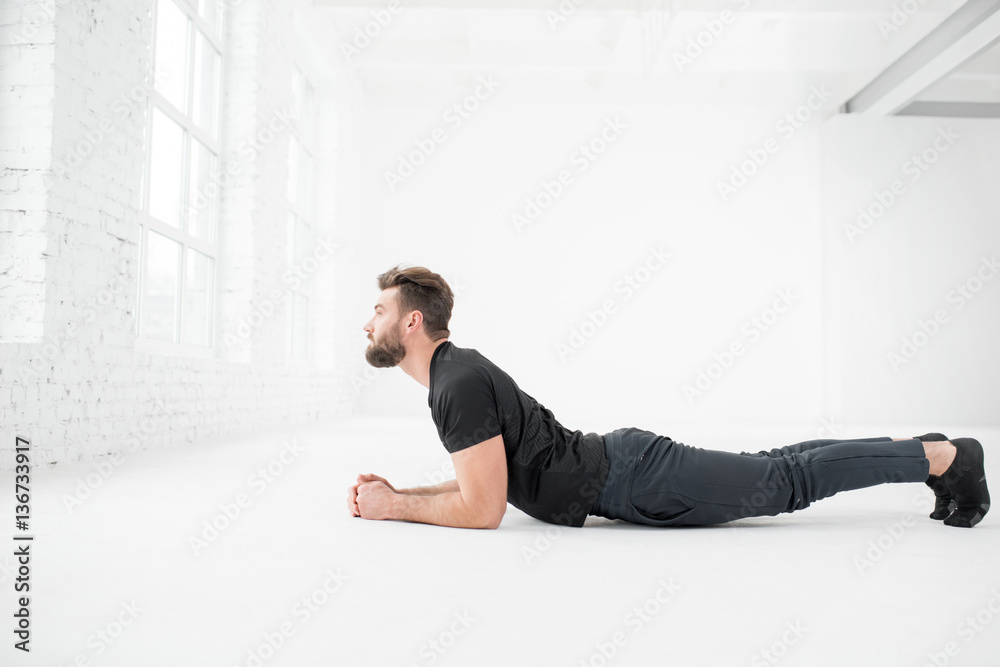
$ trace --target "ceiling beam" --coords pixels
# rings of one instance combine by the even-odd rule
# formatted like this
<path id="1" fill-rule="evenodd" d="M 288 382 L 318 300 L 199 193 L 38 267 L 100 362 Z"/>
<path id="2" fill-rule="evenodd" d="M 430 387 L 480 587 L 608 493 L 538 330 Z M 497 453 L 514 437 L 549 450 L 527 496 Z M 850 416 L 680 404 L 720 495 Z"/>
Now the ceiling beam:
<path id="1" fill-rule="evenodd" d="M 1000 118 L 1000 103 L 974 102 L 949 102 L 927 101 L 915 101 L 902 109 L 896 114 L 902 116 L 925 116 L 948 117 L 979 118 Z"/>
<path id="2" fill-rule="evenodd" d="M 877 76 L 844 104 L 843 110 L 847 113 L 857 113 L 880 116 L 893 115 L 911 103 L 919 93 L 970 59 L 1000 40 L 1000 0 L 969 0 L 932 31 Z"/>

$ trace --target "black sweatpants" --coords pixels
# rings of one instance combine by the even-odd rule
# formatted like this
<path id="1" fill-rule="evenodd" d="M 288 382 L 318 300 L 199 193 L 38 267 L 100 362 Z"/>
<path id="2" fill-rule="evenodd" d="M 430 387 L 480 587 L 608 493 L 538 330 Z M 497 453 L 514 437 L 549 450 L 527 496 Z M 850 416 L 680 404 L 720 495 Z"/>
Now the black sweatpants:
<path id="1" fill-rule="evenodd" d="M 840 492 L 893 482 L 924 482 L 929 476 L 929 463 L 919 440 L 892 441 L 889 437 L 848 440 L 820 439 L 755 453 L 736 453 L 696 448 L 645 430 L 628 427 L 604 434 L 610 468 L 605 486 L 590 512 L 594 515 L 656 526 L 710 525 L 753 516 L 770 516 L 806 508 L 813 502 Z"/>

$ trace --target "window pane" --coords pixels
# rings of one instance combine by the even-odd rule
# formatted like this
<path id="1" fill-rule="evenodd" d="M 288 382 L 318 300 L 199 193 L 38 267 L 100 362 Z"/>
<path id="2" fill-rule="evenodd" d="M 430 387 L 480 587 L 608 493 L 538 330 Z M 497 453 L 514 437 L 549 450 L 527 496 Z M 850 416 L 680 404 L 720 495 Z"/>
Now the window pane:
<path id="1" fill-rule="evenodd" d="M 212 26 L 215 31 L 215 36 L 218 37 L 221 25 L 220 17 L 222 9 L 222 4 L 221 0 L 199 0 L 199 14 Z"/>
<path id="2" fill-rule="evenodd" d="M 304 215 L 311 217 L 312 213 L 313 195 L 313 160 L 305 150 L 300 147 L 299 153 L 300 157 L 300 162 L 298 172 L 298 178 L 299 190 L 296 201 L 299 211 Z"/>
<path id="3" fill-rule="evenodd" d="M 142 330 L 145 337 L 174 341 L 176 329 L 180 247 L 178 243 L 153 231 L 149 231 L 147 243 L 147 266 L 145 299 L 142 310 L 143 314 Z"/>
<path id="4" fill-rule="evenodd" d="M 145 280 L 143 272 L 145 268 L 143 261 L 143 254 L 141 250 L 143 242 L 144 236 L 148 233 L 143 225 L 139 224 L 139 236 L 140 242 L 138 256 L 136 259 L 137 263 L 137 276 L 139 300 L 138 306 L 136 310 L 136 316 L 134 320 L 133 333 L 137 338 L 140 334 L 139 320 L 143 313 L 143 300 L 141 296 L 145 287 Z"/>
<path id="5" fill-rule="evenodd" d="M 149 213 L 154 217 L 175 227 L 180 227 L 183 163 L 184 131 L 160 110 L 154 107 L 152 123 L 152 138 L 150 154 L 151 165 L 149 191 Z"/>
<path id="6" fill-rule="evenodd" d="M 194 121 L 202 128 L 215 138 L 217 129 L 219 76 L 221 58 L 202 33 L 197 31 L 195 50 L 194 95 L 192 112 Z"/>
<path id="7" fill-rule="evenodd" d="M 295 309 L 295 301 L 294 295 L 286 301 L 286 358 L 290 359 L 294 358 L 295 346 L 295 319 L 294 315 Z"/>
<path id="8" fill-rule="evenodd" d="M 181 111 L 187 113 L 186 94 L 188 87 L 188 40 L 190 21 L 172 0 L 157 0 L 155 69 L 157 77 L 156 89 Z"/>
<path id="9" fill-rule="evenodd" d="M 307 354 L 308 324 L 308 298 L 297 293 L 294 296 L 293 320 L 292 329 L 292 358 L 304 359 Z"/>
<path id="10" fill-rule="evenodd" d="M 292 105 L 292 116 L 301 120 L 303 107 L 303 96 L 305 84 L 304 77 L 298 67 L 292 66 L 292 79 L 291 83 L 293 104 Z"/>
<path id="11" fill-rule="evenodd" d="M 213 265 L 212 259 L 201 253 L 189 248 L 186 251 L 185 277 L 183 301 L 183 329 L 181 342 L 206 346 L 210 346 L 211 326 L 211 314 L 212 302 L 211 298 Z"/>
<path id="12" fill-rule="evenodd" d="M 220 195 L 217 183 L 212 180 L 217 173 L 218 158 L 201 142 L 192 138 L 191 143 L 192 159 L 190 173 L 190 194 L 188 198 L 187 217 L 187 230 L 193 236 L 211 242 L 218 205 L 217 201 Z"/>
<path id="13" fill-rule="evenodd" d="M 314 139 L 315 125 L 315 96 L 313 87 L 306 82 L 304 89 L 301 114 L 298 116 L 300 125 L 303 135 L 308 141 Z"/>
<path id="14" fill-rule="evenodd" d="M 289 213 L 286 228 L 286 261 L 290 267 L 296 264 L 296 241 L 295 236 L 296 232 L 297 220 L 295 214 Z"/>
<path id="15" fill-rule="evenodd" d="M 301 219 L 297 219 L 296 232 L 296 248 L 295 261 L 297 265 L 301 267 L 303 261 L 306 257 L 309 251 L 310 245 L 310 241 L 309 237 L 310 229 L 308 225 Z"/>
<path id="16" fill-rule="evenodd" d="M 286 195 L 290 203 L 296 204 L 298 195 L 299 181 L 298 168 L 299 170 L 301 148 L 300 143 L 294 135 L 290 135 L 289 142 L 288 173 L 288 177 Z"/>

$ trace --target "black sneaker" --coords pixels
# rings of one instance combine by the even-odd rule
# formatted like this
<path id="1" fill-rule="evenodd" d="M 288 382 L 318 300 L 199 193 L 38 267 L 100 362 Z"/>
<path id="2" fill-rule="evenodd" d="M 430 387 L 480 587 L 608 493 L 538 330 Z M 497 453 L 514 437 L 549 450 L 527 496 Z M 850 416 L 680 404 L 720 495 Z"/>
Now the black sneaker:
<path id="1" fill-rule="evenodd" d="M 980 522 L 988 511 L 990 506 L 990 498 L 985 476 L 984 453 L 981 444 L 973 438 L 961 438 L 950 441 L 956 446 L 956 456 L 954 462 L 941 477 L 948 487 L 957 504 L 956 508 L 949 517 L 944 520 L 945 525 L 971 528 Z"/>

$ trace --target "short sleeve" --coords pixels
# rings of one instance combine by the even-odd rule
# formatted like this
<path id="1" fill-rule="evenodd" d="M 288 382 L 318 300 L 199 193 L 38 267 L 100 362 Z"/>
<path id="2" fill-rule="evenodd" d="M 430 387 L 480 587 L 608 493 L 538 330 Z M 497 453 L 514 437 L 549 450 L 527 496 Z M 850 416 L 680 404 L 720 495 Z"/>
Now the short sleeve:
<path id="1" fill-rule="evenodd" d="M 466 366 L 456 365 L 456 369 L 449 369 L 448 379 L 441 387 L 434 410 L 434 418 L 443 444 L 450 454 L 467 448 L 501 434 L 495 392 L 488 376 Z"/>

